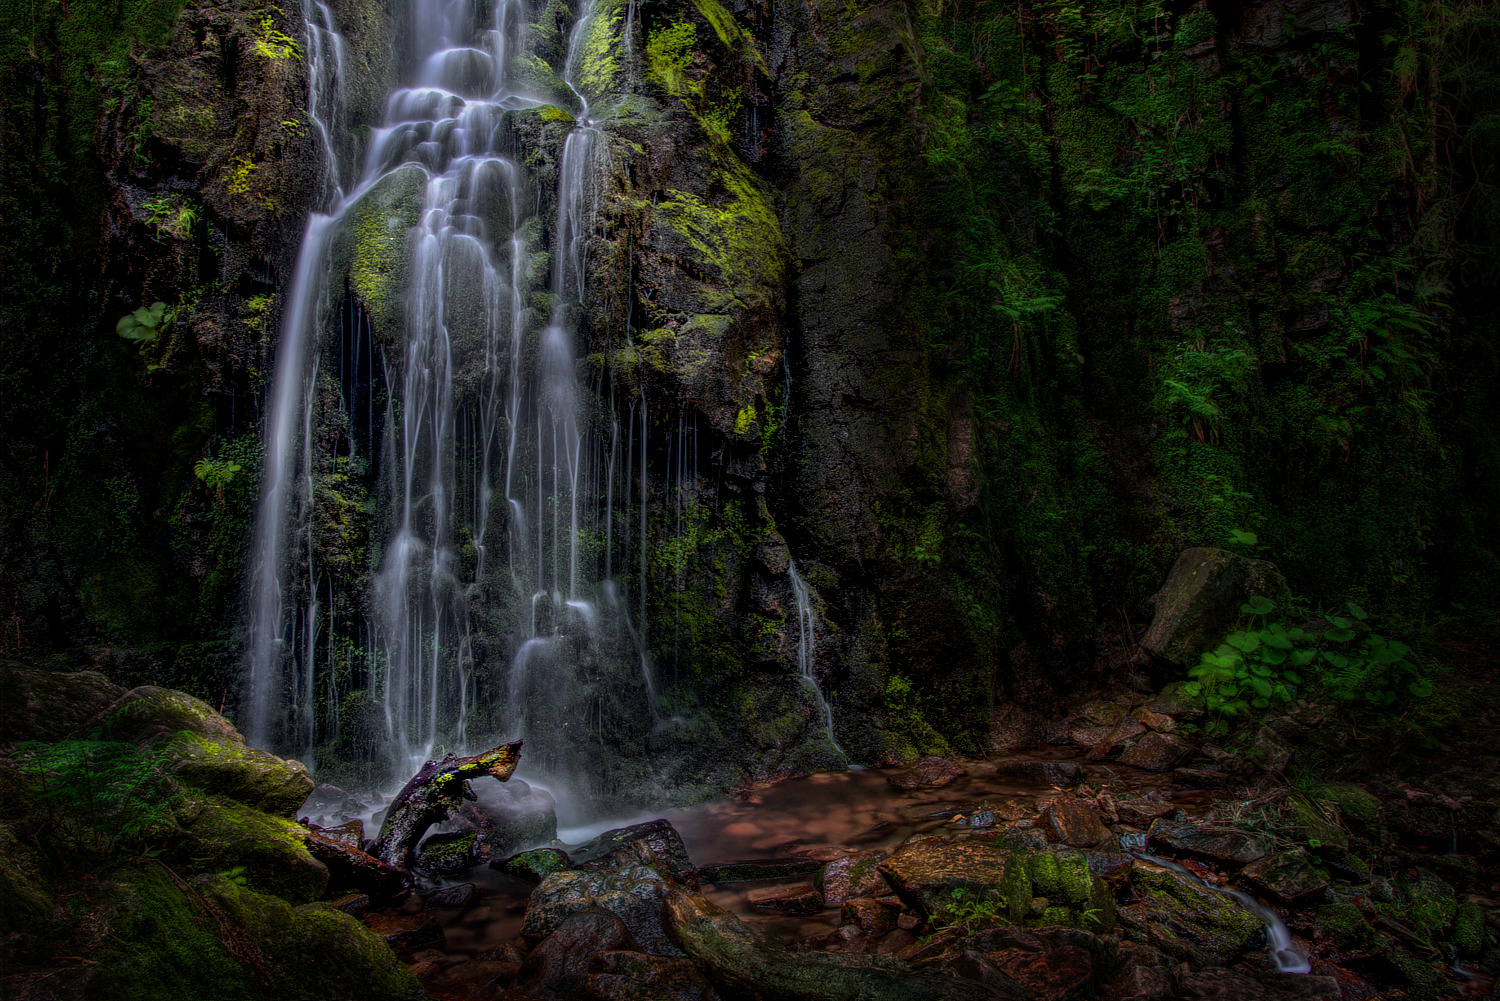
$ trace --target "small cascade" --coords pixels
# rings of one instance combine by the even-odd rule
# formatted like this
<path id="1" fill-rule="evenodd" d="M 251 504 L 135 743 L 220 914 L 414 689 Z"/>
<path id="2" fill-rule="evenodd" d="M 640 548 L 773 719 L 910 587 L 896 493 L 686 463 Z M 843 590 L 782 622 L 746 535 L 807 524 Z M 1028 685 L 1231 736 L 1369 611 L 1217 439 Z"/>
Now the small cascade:
<path id="1" fill-rule="evenodd" d="M 787 567 L 795 598 L 799 631 L 797 654 L 801 678 L 812 694 L 825 723 L 825 732 L 830 744 L 839 757 L 847 763 L 849 759 L 834 737 L 832 709 L 818 684 L 813 669 L 814 665 L 816 640 L 814 629 L 815 612 L 812 607 L 810 589 L 797 570 L 792 560 Z"/>
<path id="2" fill-rule="evenodd" d="M 1270 956 L 1279 973 L 1304 974 L 1311 972 L 1310 960 L 1296 945 L 1289 930 L 1278 914 L 1246 893 L 1206 882 L 1175 862 L 1134 849 L 1127 849 L 1133 856 L 1166 868 L 1199 885 L 1231 897 L 1266 925 Z"/>

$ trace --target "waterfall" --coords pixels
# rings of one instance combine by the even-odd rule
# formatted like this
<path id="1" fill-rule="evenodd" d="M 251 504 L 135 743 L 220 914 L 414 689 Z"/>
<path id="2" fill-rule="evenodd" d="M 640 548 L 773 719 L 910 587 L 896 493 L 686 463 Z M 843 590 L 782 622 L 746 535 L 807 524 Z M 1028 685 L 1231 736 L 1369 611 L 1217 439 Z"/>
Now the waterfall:
<path id="1" fill-rule="evenodd" d="M 798 627 L 797 657 L 801 680 L 811 693 L 824 722 L 827 739 L 837 755 L 847 763 L 849 759 L 834 737 L 832 710 L 818 683 L 813 670 L 815 657 L 814 611 L 811 604 L 811 592 L 805 581 L 798 572 L 794 561 L 789 561 L 788 571 L 796 604 Z"/>
<path id="2" fill-rule="evenodd" d="M 569 666 L 583 656 L 637 666 L 644 701 L 654 714 L 657 695 L 647 647 L 647 413 L 644 396 L 630 404 L 624 461 L 616 463 L 620 416 L 599 419 L 585 403 L 578 368 L 603 140 L 578 71 L 594 12 L 586 5 L 571 30 L 563 77 L 577 104 L 576 122 L 561 143 L 547 285 L 551 309 L 539 330 L 527 305 L 537 288 L 531 248 L 538 232 L 537 193 L 528 172 L 506 155 L 507 117 L 546 102 L 513 86 L 512 60 L 525 50 L 525 11 L 518 0 L 412 0 L 411 69 L 388 98 L 384 122 L 371 129 L 357 181 L 345 192 L 338 158 L 344 47 L 325 4 L 308 0 L 309 108 L 325 159 L 326 202 L 309 218 L 288 295 L 267 405 L 265 462 L 255 540 L 244 725 L 253 743 L 304 754 L 316 766 L 319 741 L 335 735 L 339 694 L 363 688 L 385 726 L 380 749 L 394 772 L 438 749 L 464 750 L 482 684 L 488 706 L 506 709 L 471 738 L 491 743 L 543 722 L 562 743 L 580 692 Z M 351 305 L 354 364 L 319 367 L 338 249 L 348 243 L 366 199 L 410 187 L 415 225 L 392 230 L 408 261 L 400 329 L 377 329 Z M 329 456 L 320 450 L 319 401 L 337 395 L 339 415 L 357 414 L 362 391 L 371 481 L 381 500 L 370 523 L 372 566 L 361 608 L 340 616 L 332 569 L 317 562 Z M 639 581 L 629 581 L 630 533 L 613 533 L 614 498 L 639 503 Z M 476 608 L 501 626 L 476 637 Z M 598 553 L 595 535 L 623 551 Z M 347 648 L 357 648 L 361 671 L 355 675 Z M 498 537 L 504 558 L 490 559 Z"/>

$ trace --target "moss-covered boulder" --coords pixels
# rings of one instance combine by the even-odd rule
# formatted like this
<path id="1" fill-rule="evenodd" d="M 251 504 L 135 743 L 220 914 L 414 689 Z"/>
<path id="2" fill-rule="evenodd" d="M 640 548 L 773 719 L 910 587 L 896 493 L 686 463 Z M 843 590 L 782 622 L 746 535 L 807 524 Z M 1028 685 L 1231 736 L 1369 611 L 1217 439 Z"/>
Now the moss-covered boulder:
<path id="1" fill-rule="evenodd" d="M 1132 867 L 1130 878 L 1132 893 L 1130 902 L 1118 908 L 1118 921 L 1129 935 L 1176 959 L 1197 964 L 1227 965 L 1250 949 L 1262 932 L 1262 923 L 1228 896 L 1206 888 L 1164 867 L 1138 860 Z"/>
<path id="2" fill-rule="evenodd" d="M 0 747 L 27 740 L 57 740 L 70 735 L 118 700 L 126 691 L 94 671 L 60 672 L 28 667 L 17 662 L 0 662 L 0 690 L 5 693 L 4 711 L 0 713 Z"/>
<path id="3" fill-rule="evenodd" d="M 381 938 L 356 919 L 328 903 L 314 903 L 296 908 L 277 898 L 253 892 L 219 879 L 205 887 L 205 894 L 255 937 L 267 962 L 269 977 L 276 996 L 290 998 L 312 998 L 321 1001 L 332 998 L 385 999 L 392 1001 L 416 1001 L 427 996 L 417 980 Z"/>
<path id="4" fill-rule="evenodd" d="M 20 843 L 8 827 L 0 826 L 0 939 L 16 932 L 35 935 L 45 929 L 52 917 L 55 905 L 53 894 L 41 872 L 40 861 L 33 852 Z"/>
<path id="5" fill-rule="evenodd" d="M 1021 852 L 978 841 L 963 842 L 930 844 L 914 843 L 903 847 L 878 865 L 878 871 L 903 903 L 928 920 L 942 923 L 952 920 L 968 905 L 975 902 L 993 906 L 997 912 L 1018 922 L 1026 912 L 1032 898 L 1025 859 Z"/>
<path id="6" fill-rule="evenodd" d="M 1184 550 L 1177 559 L 1164 585 L 1154 598 L 1155 616 L 1140 645 L 1156 656 L 1177 665 L 1195 664 L 1202 651 L 1213 647 L 1240 616 L 1239 606 L 1252 596 L 1265 596 L 1285 609 L 1291 594 L 1281 573 L 1268 561 L 1252 560 L 1227 550 L 1203 547 Z"/>
<path id="7" fill-rule="evenodd" d="M 319 898 L 329 883 L 329 870 L 311 854 L 306 845 L 307 830 L 300 825 L 274 817 L 224 797 L 194 796 L 186 798 L 175 807 L 176 822 L 187 835 L 167 850 L 171 863 L 188 871 L 210 872 L 242 870 L 250 888 L 300 904 Z"/>
<path id="8" fill-rule="evenodd" d="M 313 782 L 305 766 L 296 761 L 288 761 L 229 738 L 204 736 L 182 730 L 154 746 L 154 755 L 165 771 L 185 783 L 215 794 L 230 798 L 275 816 L 289 817 L 307 798 L 313 787 Z"/>
<path id="9" fill-rule="evenodd" d="M 128 691 L 100 714 L 93 724 L 91 736 L 96 739 L 138 744 L 149 743 L 162 736 L 183 731 L 204 737 L 243 741 L 242 737 L 232 723 L 201 700 L 182 692 L 155 686 L 141 686 Z"/>
<path id="10" fill-rule="evenodd" d="M 1359 908 L 1352 903 L 1339 901 L 1323 905 L 1317 910 L 1315 922 L 1315 933 L 1317 937 L 1331 942 L 1342 952 L 1361 954 L 1373 949 L 1376 941 L 1375 932 Z"/>
<path id="11" fill-rule="evenodd" d="M 94 912 L 106 921 L 109 932 L 87 951 L 92 963 L 78 996 L 93 1001 L 150 1001 L 166 997 L 212 997 L 217 1001 L 326 1001 L 333 998 L 390 1001 L 415 1001 L 426 996 L 417 981 L 380 938 L 351 917 L 324 903 L 297 907 L 218 877 L 203 877 L 188 883 L 161 865 L 111 871 L 89 895 Z"/>

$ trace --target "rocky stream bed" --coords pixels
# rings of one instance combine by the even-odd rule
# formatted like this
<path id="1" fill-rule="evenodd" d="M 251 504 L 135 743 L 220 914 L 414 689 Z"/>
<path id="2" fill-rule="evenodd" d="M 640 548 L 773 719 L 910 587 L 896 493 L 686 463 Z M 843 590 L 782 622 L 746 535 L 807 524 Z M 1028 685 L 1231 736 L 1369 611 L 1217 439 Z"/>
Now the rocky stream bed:
<path id="1" fill-rule="evenodd" d="M 247 746 L 225 717 L 185 693 L 148 687 L 125 691 L 89 671 L 66 674 L 5 665 L 3 682 L 16 696 L 5 726 L 3 996 L 19 999 L 190 996 L 212 977 L 216 998 L 661 999 L 810 999 L 1433 998 L 1488 995 L 1500 959 L 1492 804 L 1390 783 L 1378 773 L 1359 785 L 1294 772 L 1306 707 L 1272 718 L 1231 746 L 1205 741 L 1193 722 L 1202 712 L 1177 686 L 1079 701 L 1029 751 L 790 777 L 743 788 L 736 797 L 649 816 L 577 823 L 578 806 L 514 776 L 520 746 L 428 763 L 395 801 L 314 784 L 302 766 Z M 423 813 L 404 828 L 396 813 L 415 802 Z M 59 795 L 68 782 L 88 799 Z"/>

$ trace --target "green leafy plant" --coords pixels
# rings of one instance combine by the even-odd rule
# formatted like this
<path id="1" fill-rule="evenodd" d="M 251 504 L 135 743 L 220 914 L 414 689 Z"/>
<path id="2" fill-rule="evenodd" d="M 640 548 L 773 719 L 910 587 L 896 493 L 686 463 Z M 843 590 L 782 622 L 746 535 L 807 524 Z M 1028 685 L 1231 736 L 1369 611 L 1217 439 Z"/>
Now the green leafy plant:
<path id="1" fill-rule="evenodd" d="M 1003 906 L 1004 900 L 992 893 L 978 893 L 959 888 L 951 890 L 950 901 L 945 908 L 947 925 L 966 931 L 971 931 L 1007 921 L 1008 915 Z"/>
<path id="2" fill-rule="evenodd" d="M 162 336 L 171 328 L 177 317 L 181 307 L 170 307 L 159 301 L 147 306 L 141 307 L 121 318 L 116 325 L 117 335 L 137 344 L 148 371 L 156 371 L 162 367 L 161 355 Z"/>
<path id="3" fill-rule="evenodd" d="M 143 206 L 148 214 L 148 224 L 156 229 L 158 237 L 165 235 L 177 239 L 188 239 L 200 217 L 198 210 L 181 195 L 156 195 L 146 201 Z"/>
<path id="4" fill-rule="evenodd" d="M 1362 634 L 1353 627 L 1369 617 L 1361 607 L 1349 601 L 1349 616 L 1325 616 L 1321 631 L 1269 620 L 1278 606 L 1265 596 L 1254 596 L 1240 606 L 1242 627 L 1231 633 L 1214 651 L 1202 653 L 1200 662 L 1188 671 L 1193 680 L 1184 689 L 1188 695 L 1203 695 L 1206 708 L 1215 718 L 1206 729 L 1211 737 L 1228 733 L 1229 719 L 1289 701 L 1314 682 L 1331 697 L 1340 701 L 1363 701 L 1380 707 L 1391 705 L 1403 690 L 1412 697 L 1425 698 L 1433 692 L 1432 682 L 1412 659 L 1409 646 L 1367 630 Z"/>
<path id="5" fill-rule="evenodd" d="M 126 850 L 146 854 L 154 831 L 170 822 L 171 808 L 180 795 L 179 787 L 159 767 L 127 744 L 113 742 L 65 741 L 53 744 L 37 742 L 18 744 L 11 756 L 25 781 L 31 820 L 38 826 L 36 841 L 56 849 L 64 866 L 82 857 L 103 858 Z"/>
<path id="6" fill-rule="evenodd" d="M 205 458 L 197 461 L 194 467 L 194 474 L 196 478 L 214 490 L 218 505 L 223 506 L 225 488 L 232 482 L 235 476 L 243 468 L 240 464 L 226 458 L 215 459 Z"/>

